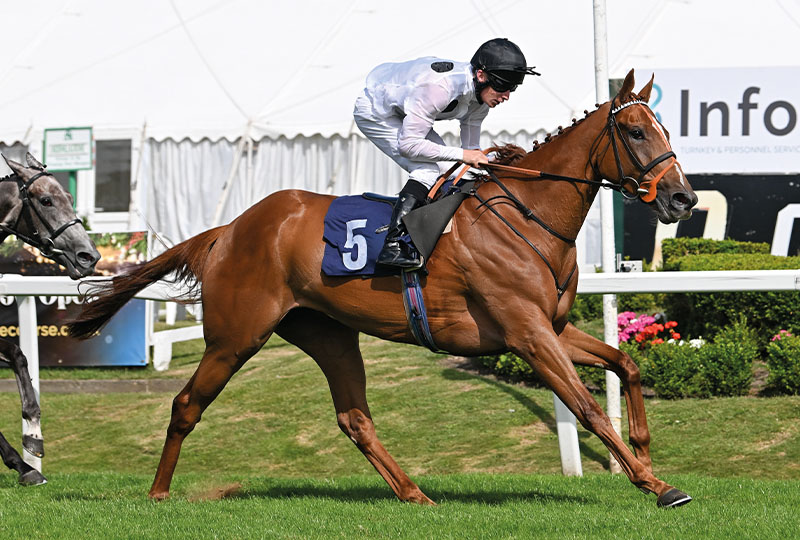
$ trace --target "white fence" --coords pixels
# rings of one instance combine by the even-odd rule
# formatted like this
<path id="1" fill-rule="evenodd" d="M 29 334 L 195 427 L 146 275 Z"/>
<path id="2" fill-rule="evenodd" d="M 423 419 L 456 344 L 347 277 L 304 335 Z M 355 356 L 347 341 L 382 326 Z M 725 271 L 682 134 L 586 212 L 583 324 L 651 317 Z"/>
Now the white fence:
<path id="1" fill-rule="evenodd" d="M 578 285 L 578 293 L 611 294 L 642 292 L 703 292 L 800 290 L 800 269 L 794 270 L 682 272 L 604 273 L 580 275 Z M 11 275 L 3 275 L 0 279 L 0 295 L 16 296 L 18 301 L 20 336 L 20 345 L 28 360 L 30 373 L 38 401 L 39 395 L 39 372 L 36 311 L 34 300 L 35 296 L 79 296 L 86 292 L 89 280 L 76 282 L 64 277 L 42 277 Z M 575 419 L 569 410 L 555 398 L 555 408 L 563 471 L 580 475 L 580 459 Z M 168 368 L 173 342 L 202 337 L 202 326 L 198 326 L 155 332 L 152 337 L 154 368 L 164 369 Z M 182 291 L 160 282 L 145 289 L 135 297 L 151 300 L 169 301 Z M 25 461 L 41 470 L 41 463 L 39 459 L 24 452 Z"/>

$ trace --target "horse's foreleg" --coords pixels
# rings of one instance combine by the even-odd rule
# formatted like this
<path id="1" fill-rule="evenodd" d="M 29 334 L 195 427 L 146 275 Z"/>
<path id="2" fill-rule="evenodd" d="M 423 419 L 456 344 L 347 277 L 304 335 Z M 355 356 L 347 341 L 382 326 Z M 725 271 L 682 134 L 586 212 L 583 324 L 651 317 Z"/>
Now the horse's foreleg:
<path id="1" fill-rule="evenodd" d="M 233 375 L 260 347 L 237 353 L 227 350 L 219 350 L 208 346 L 197 369 L 186 385 L 173 400 L 171 419 L 167 430 L 167 434 L 158 468 L 149 494 L 150 498 L 161 500 L 168 498 L 171 481 L 179 456 L 182 442 L 195 427 L 200 420 L 203 412 L 218 395 Z"/>
<path id="2" fill-rule="evenodd" d="M 16 450 L 12 447 L 0 432 L 0 455 L 4 463 L 8 468 L 16 471 L 19 475 L 19 483 L 23 485 L 38 485 L 46 483 L 45 477 L 38 471 L 25 462 Z"/>
<path id="3" fill-rule="evenodd" d="M 634 449 L 636 456 L 648 470 L 652 470 L 650 451 L 650 433 L 648 427 L 641 386 L 640 373 L 638 367 L 629 355 L 579 330 L 569 323 L 560 336 L 561 342 L 565 347 L 573 363 L 589 366 L 602 368 L 613 372 L 620 378 L 625 396 L 627 406 L 629 429 L 629 440 Z"/>
<path id="4" fill-rule="evenodd" d="M 689 496 L 657 478 L 640 462 L 615 431 L 610 420 L 579 378 L 564 347 L 554 333 L 538 332 L 534 335 L 527 334 L 524 338 L 512 335 L 508 340 L 511 350 L 527 361 L 538 375 L 573 413 L 585 428 L 597 435 L 617 460 L 632 483 L 641 489 L 657 494 L 659 506 L 676 506 L 691 501 Z M 530 326 L 534 328 L 545 328 L 544 322 Z"/>
<path id="5" fill-rule="evenodd" d="M 382 445 L 377 436 L 366 399 L 366 380 L 363 361 L 359 348 L 357 332 L 318 312 L 305 309 L 296 309 L 288 314 L 275 331 L 280 336 L 299 347 L 316 361 L 327 378 L 334 403 L 338 426 L 352 441 L 389 485 L 400 500 L 425 504 L 434 504 L 405 473 Z"/>
<path id="6" fill-rule="evenodd" d="M 18 346 L 10 341 L 0 339 L 0 357 L 10 365 L 14 372 L 21 400 L 22 416 L 24 420 L 23 447 L 32 455 L 39 457 L 44 457 L 40 407 L 37 401 L 28 369 L 27 359 Z"/>

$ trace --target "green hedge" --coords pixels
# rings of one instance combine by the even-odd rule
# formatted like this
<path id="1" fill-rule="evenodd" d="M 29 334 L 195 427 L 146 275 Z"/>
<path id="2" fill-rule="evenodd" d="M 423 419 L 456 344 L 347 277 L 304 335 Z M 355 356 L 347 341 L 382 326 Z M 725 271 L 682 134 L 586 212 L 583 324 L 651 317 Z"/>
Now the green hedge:
<path id="1" fill-rule="evenodd" d="M 770 292 L 681 293 L 664 295 L 663 306 L 669 318 L 678 321 L 683 335 L 695 337 L 714 335 L 727 326 L 740 315 L 744 315 L 750 322 L 751 327 L 765 340 L 782 329 L 798 329 L 797 319 L 800 314 L 800 295 L 793 291 Z M 720 255 L 691 255 L 678 258 L 674 262 L 679 271 L 789 269 L 800 268 L 800 257 L 780 257 L 756 254 L 724 254 Z"/>
<path id="2" fill-rule="evenodd" d="M 629 353 L 640 368 L 642 384 L 653 389 L 658 397 L 669 399 L 692 397 L 707 398 L 717 396 L 736 396 L 748 394 L 753 377 L 753 363 L 758 357 L 758 340 L 744 318 L 740 318 L 720 332 L 712 342 L 707 342 L 698 348 L 692 347 L 685 341 L 647 346 L 643 351 L 634 344 L 623 343 L 620 348 Z"/>
<path id="3" fill-rule="evenodd" d="M 729 325 L 740 315 L 744 315 L 764 343 L 781 329 L 800 330 L 800 295 L 793 291 L 773 292 L 680 293 L 666 294 L 663 298 L 663 307 L 669 318 L 678 322 L 683 335 L 694 337 L 711 337 Z M 712 254 L 686 254 L 678 256 L 679 250 L 672 245 L 670 259 L 665 266 L 672 270 L 683 271 L 739 270 L 775 270 L 800 268 L 800 257 L 785 257 L 769 255 L 761 252 L 766 244 L 749 244 L 743 242 L 719 241 L 706 240 L 703 244 L 703 249 L 718 250 Z M 728 249 L 740 249 L 746 253 L 723 252 L 719 247 L 724 245 Z M 669 243 L 665 239 L 664 246 Z"/>
<path id="4" fill-rule="evenodd" d="M 717 240 L 702 238 L 672 238 L 664 239 L 661 246 L 662 254 L 661 270 L 680 270 L 675 265 L 675 260 L 688 255 L 737 254 L 770 254 L 770 246 L 766 243 L 745 242 L 732 240 Z"/>
<path id="5" fill-rule="evenodd" d="M 794 336 L 788 336 L 771 342 L 767 347 L 767 363 L 769 370 L 768 384 L 775 391 L 788 394 L 800 394 L 800 337 Z"/>
<path id="6" fill-rule="evenodd" d="M 641 350 L 636 344 L 622 343 L 620 349 L 629 353 L 640 368 L 642 385 L 653 389 L 657 396 L 666 399 L 676 399 L 689 397 L 706 398 L 718 396 L 736 396 L 748 394 L 753 377 L 753 362 L 758 356 L 758 347 L 756 338 L 744 319 L 741 318 L 718 334 L 714 341 L 695 349 L 686 342 L 650 345 Z M 495 374 L 516 381 L 542 386 L 541 382 L 527 363 L 513 354 L 507 353 L 502 355 L 481 357 L 481 362 Z M 605 389 L 605 373 L 603 369 L 576 366 L 579 376 L 589 388 Z M 788 380 L 800 383 L 800 362 L 784 361 L 786 375 L 780 381 Z M 799 360 L 794 354 L 800 352 L 800 346 L 786 356 Z M 784 339 L 783 344 L 788 345 L 790 340 Z M 790 387 L 800 389 L 800 385 Z"/>

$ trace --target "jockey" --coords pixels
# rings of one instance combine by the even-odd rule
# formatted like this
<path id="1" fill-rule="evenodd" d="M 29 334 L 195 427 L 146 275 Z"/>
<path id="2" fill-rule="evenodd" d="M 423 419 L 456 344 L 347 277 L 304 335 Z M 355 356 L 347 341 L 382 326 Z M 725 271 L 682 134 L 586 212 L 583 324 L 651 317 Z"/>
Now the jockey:
<path id="1" fill-rule="evenodd" d="M 476 168 L 489 161 L 480 149 L 481 124 L 491 108 L 508 100 L 511 94 L 523 81 L 525 75 L 540 75 L 529 67 L 519 47 L 505 38 L 496 38 L 481 45 L 469 62 L 457 62 L 430 57 L 399 63 L 386 63 L 380 65 L 367 75 L 366 86 L 355 102 L 354 121 L 363 134 L 411 175 L 401 192 L 394 207 L 384 245 L 377 259 L 377 263 L 405 268 L 418 268 L 423 263 L 399 238 L 406 232 L 401 218 L 423 203 L 440 173 L 438 161 L 460 161 Z M 448 146 L 433 129 L 435 120 L 460 119 L 461 148 Z"/>

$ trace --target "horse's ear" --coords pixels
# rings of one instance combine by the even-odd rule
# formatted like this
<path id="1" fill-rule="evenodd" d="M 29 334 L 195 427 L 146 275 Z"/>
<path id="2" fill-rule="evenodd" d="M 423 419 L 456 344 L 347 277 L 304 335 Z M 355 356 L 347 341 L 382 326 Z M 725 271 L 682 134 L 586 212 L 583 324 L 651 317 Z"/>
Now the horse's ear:
<path id="1" fill-rule="evenodd" d="M 639 97 L 642 101 L 649 102 L 650 97 L 654 81 L 654 73 L 650 80 L 642 89 L 639 93 Z"/>
<path id="2" fill-rule="evenodd" d="M 43 170 L 45 167 L 45 165 L 38 161 L 31 153 L 27 152 L 26 157 L 27 165 L 32 168 Z"/>
<path id="3" fill-rule="evenodd" d="M 635 70 L 631 69 L 626 76 L 623 83 L 617 96 L 618 100 L 617 99 L 618 103 L 625 103 L 628 97 L 632 93 L 634 86 L 635 82 L 634 75 L 634 71 Z"/>
<path id="4" fill-rule="evenodd" d="M 13 160 L 9 159 L 2 155 L 3 158 L 8 166 L 15 174 L 20 175 L 24 169 L 23 165 Z"/>

